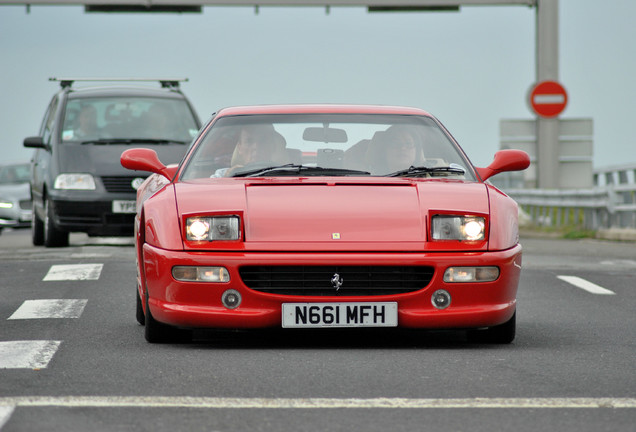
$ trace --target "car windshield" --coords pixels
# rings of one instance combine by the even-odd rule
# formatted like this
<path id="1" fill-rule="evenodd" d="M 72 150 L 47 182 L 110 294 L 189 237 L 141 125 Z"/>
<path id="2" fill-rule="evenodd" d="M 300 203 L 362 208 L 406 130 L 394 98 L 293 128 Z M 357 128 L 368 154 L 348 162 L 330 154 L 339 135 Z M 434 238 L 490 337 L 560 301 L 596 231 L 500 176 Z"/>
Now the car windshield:
<path id="1" fill-rule="evenodd" d="M 183 99 L 148 97 L 104 97 L 102 98 L 83 98 L 71 99 L 67 102 L 63 126 L 61 134 L 64 142 L 100 143 L 104 144 L 135 140 L 146 140 L 150 142 L 172 142 L 189 143 L 199 130 L 193 113 L 187 103 Z"/>
<path id="2" fill-rule="evenodd" d="M 29 183 L 30 179 L 30 164 L 20 164 L 16 165 L 9 165 L 0 167 L 0 184 L 12 184 Z"/>
<path id="3" fill-rule="evenodd" d="M 222 117 L 214 122 L 197 144 L 181 176 L 182 180 L 210 177 L 298 176 L 383 176 L 406 177 L 438 177 L 474 180 L 474 175 L 468 162 L 456 145 L 434 119 L 425 116 L 366 114 L 305 114 L 269 115 L 234 116 Z"/>

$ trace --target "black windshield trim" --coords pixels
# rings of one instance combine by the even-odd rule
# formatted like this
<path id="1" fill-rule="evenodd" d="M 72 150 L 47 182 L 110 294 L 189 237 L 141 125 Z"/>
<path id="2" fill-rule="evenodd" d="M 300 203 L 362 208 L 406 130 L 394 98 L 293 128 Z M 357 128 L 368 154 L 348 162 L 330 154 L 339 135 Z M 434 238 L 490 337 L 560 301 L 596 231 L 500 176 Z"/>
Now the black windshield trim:
<path id="1" fill-rule="evenodd" d="M 101 139 L 81 141 L 82 145 L 94 144 L 98 145 L 119 144 L 176 144 L 183 145 L 187 143 L 184 141 L 165 139 L 143 138 L 101 138 Z"/>
<path id="2" fill-rule="evenodd" d="M 418 167 L 412 166 L 407 169 L 401 170 L 385 175 L 387 177 L 398 177 L 407 175 L 411 175 L 416 176 L 422 174 L 449 173 L 456 174 L 465 174 L 466 172 L 463 168 L 459 167 L 445 166 L 438 167 L 416 166 Z"/>
<path id="3" fill-rule="evenodd" d="M 238 171 L 230 177 L 256 177 L 263 176 L 267 174 L 277 173 L 279 175 L 299 175 L 301 174 L 311 176 L 369 176 L 370 172 L 357 170 L 338 168 L 318 167 L 295 164 L 284 164 L 286 165 L 273 166 L 245 171 Z"/>

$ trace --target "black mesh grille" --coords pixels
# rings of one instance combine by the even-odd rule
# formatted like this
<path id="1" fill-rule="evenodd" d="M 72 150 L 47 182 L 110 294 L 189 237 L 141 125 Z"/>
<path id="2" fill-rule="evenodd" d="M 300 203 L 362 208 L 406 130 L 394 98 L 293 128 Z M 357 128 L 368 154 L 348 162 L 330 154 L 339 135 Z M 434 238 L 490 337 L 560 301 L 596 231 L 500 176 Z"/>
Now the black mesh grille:
<path id="1" fill-rule="evenodd" d="M 374 296 L 406 293 L 420 290 L 429 284 L 433 276 L 434 271 L 433 267 L 417 266 L 246 266 L 239 269 L 240 275 L 245 285 L 254 290 L 269 293 L 304 296 Z M 332 280 L 337 273 L 343 283 L 337 291 Z"/>
<path id="2" fill-rule="evenodd" d="M 109 177 L 101 177 L 103 183 L 105 188 L 108 192 L 115 193 L 133 193 L 136 191 L 132 186 L 132 181 L 139 176 L 127 176 L 123 177 L 117 176 L 111 176 Z"/>

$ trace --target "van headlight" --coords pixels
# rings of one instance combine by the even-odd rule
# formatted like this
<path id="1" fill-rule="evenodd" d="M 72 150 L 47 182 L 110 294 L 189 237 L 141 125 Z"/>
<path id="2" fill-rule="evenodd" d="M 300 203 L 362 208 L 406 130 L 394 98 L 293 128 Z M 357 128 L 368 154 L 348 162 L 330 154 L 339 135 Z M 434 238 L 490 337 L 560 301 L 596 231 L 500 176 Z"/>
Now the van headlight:
<path id="1" fill-rule="evenodd" d="M 240 218 L 237 216 L 211 216 L 209 217 L 191 217 L 186 219 L 186 239 L 190 241 L 216 241 L 221 240 L 225 241 L 240 240 Z"/>
<path id="2" fill-rule="evenodd" d="M 95 180 L 91 174 L 69 173 L 64 173 L 66 174 L 61 174 L 56 177 L 54 184 L 54 189 L 71 190 L 95 190 L 96 188 Z"/>
<path id="3" fill-rule="evenodd" d="M 478 216 L 439 215 L 433 215 L 431 223 L 431 239 L 436 240 L 479 241 L 485 239 L 485 218 Z"/>

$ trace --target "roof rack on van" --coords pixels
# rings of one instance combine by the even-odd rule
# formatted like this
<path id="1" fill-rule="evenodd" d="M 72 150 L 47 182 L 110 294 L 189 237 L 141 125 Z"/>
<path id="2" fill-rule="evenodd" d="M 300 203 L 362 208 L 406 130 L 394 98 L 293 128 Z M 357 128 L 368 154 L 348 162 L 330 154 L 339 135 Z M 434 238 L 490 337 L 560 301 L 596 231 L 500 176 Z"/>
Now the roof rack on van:
<path id="1" fill-rule="evenodd" d="M 50 77 L 48 81 L 56 81 L 60 82 L 60 86 L 63 88 L 71 87 L 75 81 L 96 82 L 120 82 L 124 81 L 129 82 L 159 82 L 162 88 L 173 88 L 178 89 L 181 82 L 187 82 L 189 78 L 111 78 L 66 78 Z"/>

